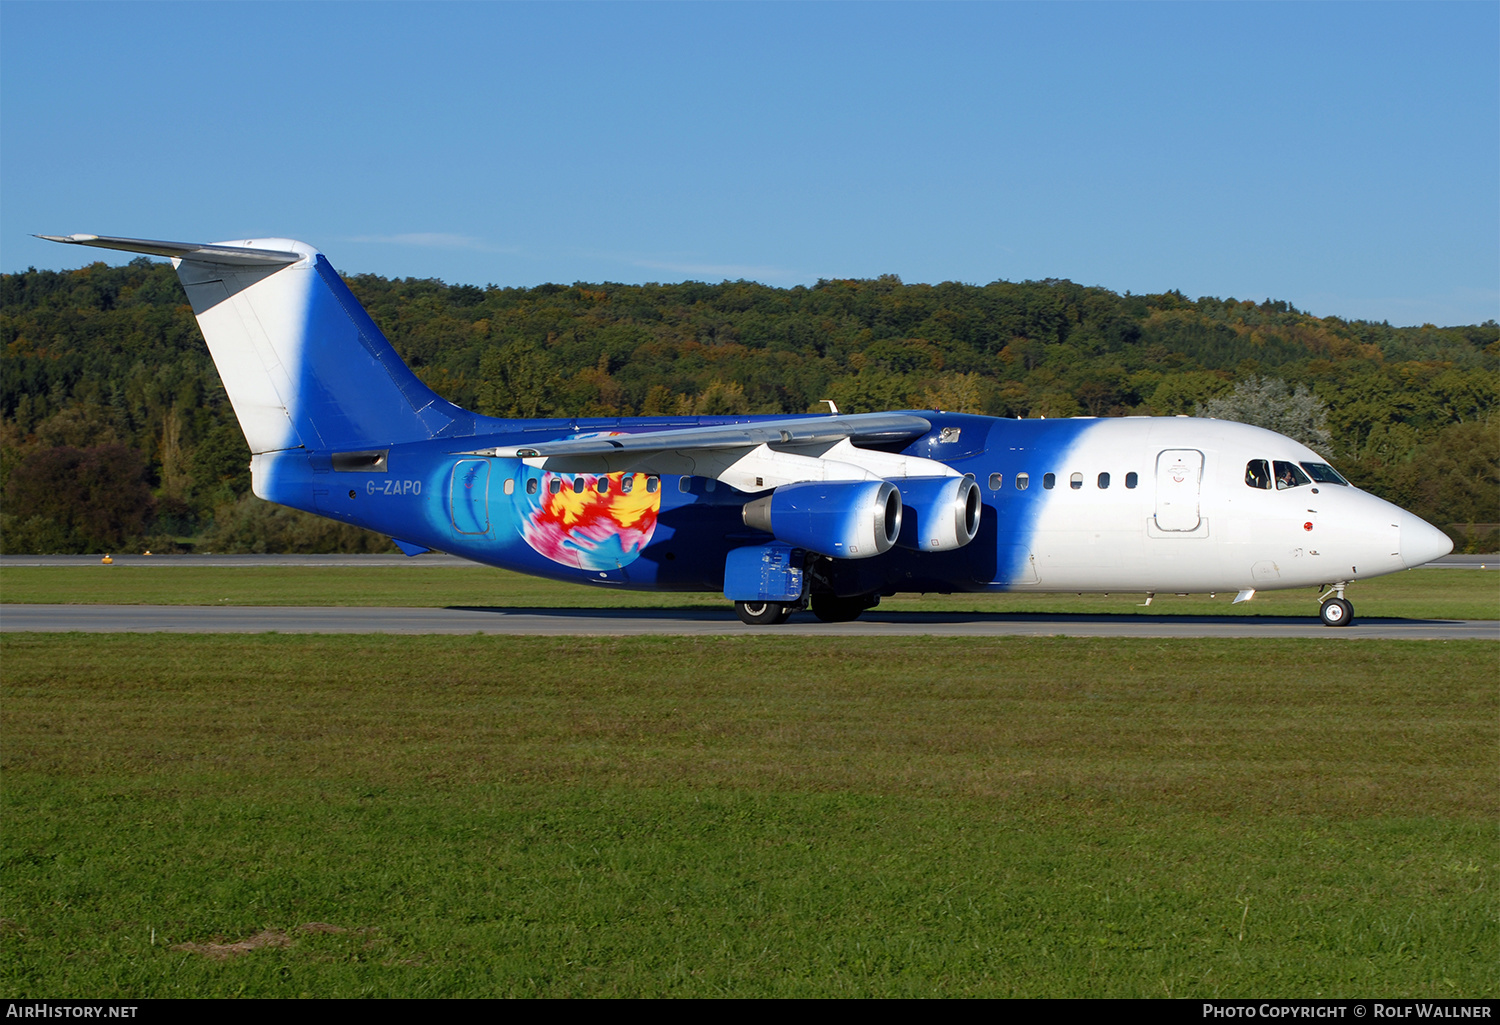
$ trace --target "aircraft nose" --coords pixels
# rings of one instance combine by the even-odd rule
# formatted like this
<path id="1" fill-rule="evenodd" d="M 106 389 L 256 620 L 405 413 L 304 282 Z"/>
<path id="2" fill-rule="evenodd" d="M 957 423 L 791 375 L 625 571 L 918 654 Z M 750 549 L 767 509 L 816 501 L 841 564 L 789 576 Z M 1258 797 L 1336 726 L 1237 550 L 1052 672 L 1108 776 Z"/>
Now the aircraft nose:
<path id="1" fill-rule="evenodd" d="M 1423 565 L 1451 552 L 1453 547 L 1451 539 L 1440 530 L 1417 517 L 1406 515 L 1401 520 L 1399 549 L 1402 560 L 1409 569 Z"/>

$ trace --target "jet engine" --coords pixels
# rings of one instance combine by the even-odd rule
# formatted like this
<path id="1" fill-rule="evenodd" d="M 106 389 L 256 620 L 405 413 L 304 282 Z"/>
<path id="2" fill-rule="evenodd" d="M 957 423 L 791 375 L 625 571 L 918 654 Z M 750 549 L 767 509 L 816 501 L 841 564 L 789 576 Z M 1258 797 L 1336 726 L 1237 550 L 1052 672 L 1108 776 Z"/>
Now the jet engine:
<path id="1" fill-rule="evenodd" d="M 961 477 L 906 478 L 898 480 L 904 512 L 900 533 L 896 543 L 903 547 L 927 552 L 948 551 L 963 547 L 973 540 L 978 530 L 981 504 L 980 492 L 972 474 Z"/>
<path id="2" fill-rule="evenodd" d="M 902 500 L 900 492 L 889 481 L 800 482 L 781 486 L 767 496 L 745 504 L 742 516 L 747 526 L 773 534 L 780 541 L 821 554 L 844 559 L 861 559 L 883 554 L 895 544 L 902 528 Z"/>

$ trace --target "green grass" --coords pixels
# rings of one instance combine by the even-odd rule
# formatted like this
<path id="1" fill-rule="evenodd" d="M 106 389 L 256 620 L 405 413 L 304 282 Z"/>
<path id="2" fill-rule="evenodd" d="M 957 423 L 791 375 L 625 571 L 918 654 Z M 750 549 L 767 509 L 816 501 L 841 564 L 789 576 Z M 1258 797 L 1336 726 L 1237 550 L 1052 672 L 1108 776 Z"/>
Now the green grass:
<path id="1" fill-rule="evenodd" d="M 0 572 L 0 602 L 17 603 L 181 604 L 186 605 L 289 605 L 727 608 L 722 595 L 713 593 L 627 592 L 555 582 L 481 566 L 289 567 L 196 567 L 177 564 L 157 566 L 4 567 Z M 934 611 L 1315 616 L 1317 590 L 1260 592 L 1252 601 L 1231 606 L 1232 593 L 1190 596 L 1158 595 L 1150 607 L 1142 608 L 1143 595 L 901 595 L 881 601 L 882 611 Z M 1500 572 L 1425 568 L 1355 583 L 1348 592 L 1358 616 L 1454 619 L 1500 619 Z"/>
<path id="2" fill-rule="evenodd" d="M 5 826 L 0 843 L 0 982 L 7 995 L 718 995 L 1494 996 L 1498 990 L 1495 646 L 1484 642 L 1009 640 L 612 639 L 9 635 L 0 638 Z M 172 945 L 244 940 L 268 929 L 290 942 L 219 962 Z"/>

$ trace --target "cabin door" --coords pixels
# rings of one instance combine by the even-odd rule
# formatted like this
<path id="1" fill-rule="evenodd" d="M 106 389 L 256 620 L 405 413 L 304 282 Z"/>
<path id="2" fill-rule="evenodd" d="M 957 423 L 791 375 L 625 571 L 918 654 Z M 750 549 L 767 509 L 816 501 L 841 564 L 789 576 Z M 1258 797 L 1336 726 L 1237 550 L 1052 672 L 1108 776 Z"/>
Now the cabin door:
<path id="1" fill-rule="evenodd" d="M 488 489 L 490 465 L 488 460 L 461 460 L 454 466 L 450 494 L 450 503 L 452 522 L 456 533 L 467 535 L 486 534 L 490 528 L 488 508 Z"/>
<path id="2" fill-rule="evenodd" d="M 1197 529 L 1201 521 L 1199 501 L 1204 458 L 1203 453 L 1197 450 L 1174 449 L 1160 451 L 1156 471 L 1156 525 L 1160 530 L 1170 532 L 1191 532 Z"/>

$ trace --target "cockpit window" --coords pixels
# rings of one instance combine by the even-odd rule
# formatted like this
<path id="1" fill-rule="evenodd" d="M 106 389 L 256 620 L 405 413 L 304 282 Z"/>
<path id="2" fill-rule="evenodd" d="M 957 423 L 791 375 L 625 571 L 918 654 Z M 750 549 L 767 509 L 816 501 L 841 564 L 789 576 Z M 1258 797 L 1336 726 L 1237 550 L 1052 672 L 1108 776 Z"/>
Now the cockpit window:
<path id="1" fill-rule="evenodd" d="M 1320 483 L 1331 483 L 1343 486 L 1349 486 L 1348 482 L 1330 466 L 1324 463 L 1303 461 L 1301 465 L 1311 477 L 1313 481 Z"/>
<path id="2" fill-rule="evenodd" d="M 1245 478 L 1246 485 L 1252 488 L 1269 490 L 1271 486 L 1271 476 L 1269 462 L 1263 459 L 1252 459 L 1247 464 Z"/>
<path id="3" fill-rule="evenodd" d="M 1294 463 L 1282 461 L 1274 461 L 1276 490 L 1283 490 L 1311 484 L 1309 477 Z"/>

